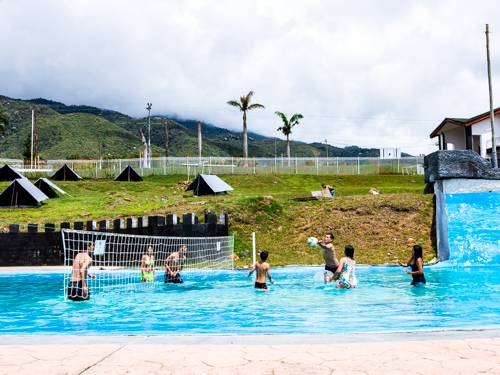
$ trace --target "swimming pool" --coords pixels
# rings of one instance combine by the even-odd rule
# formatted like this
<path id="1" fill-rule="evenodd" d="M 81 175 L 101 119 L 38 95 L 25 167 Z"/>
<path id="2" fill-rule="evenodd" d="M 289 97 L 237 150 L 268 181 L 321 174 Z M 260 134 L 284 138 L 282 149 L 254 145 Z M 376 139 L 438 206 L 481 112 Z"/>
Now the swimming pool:
<path id="1" fill-rule="evenodd" d="M 331 285 L 322 285 L 322 267 L 286 267 L 273 269 L 273 275 L 277 282 L 268 292 L 255 291 L 251 281 L 243 271 L 227 271 L 211 274 L 192 272 L 184 274 L 185 285 L 163 285 L 139 291 L 124 291 L 120 289 L 93 295 L 91 301 L 76 303 L 63 300 L 63 274 L 52 272 L 23 273 L 0 272 L 0 334 L 81 334 L 92 335 L 129 334 L 254 334 L 366 332 L 389 332 L 423 330 L 500 327 L 500 266 L 477 266 L 465 268 L 438 265 L 425 268 L 428 284 L 424 287 L 409 287 L 410 277 L 397 267 L 358 267 L 359 288 L 351 290 L 337 290 Z"/>

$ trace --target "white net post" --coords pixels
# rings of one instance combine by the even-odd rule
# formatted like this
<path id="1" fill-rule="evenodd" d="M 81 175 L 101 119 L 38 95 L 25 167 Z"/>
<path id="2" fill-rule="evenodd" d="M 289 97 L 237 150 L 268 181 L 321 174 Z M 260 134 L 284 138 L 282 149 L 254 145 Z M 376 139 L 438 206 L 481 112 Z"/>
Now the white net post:
<path id="1" fill-rule="evenodd" d="M 226 237 L 171 237 L 134 235 L 64 229 L 62 235 L 64 258 L 64 265 L 69 269 L 64 275 L 64 292 L 67 299 L 69 291 L 68 286 L 82 288 L 78 283 L 82 277 L 77 270 L 82 259 L 88 259 L 85 253 L 92 259 L 87 272 L 96 275 L 95 279 L 86 276 L 86 281 L 90 295 L 106 290 L 113 290 L 117 288 L 145 288 L 165 282 L 165 264 L 169 256 L 176 256 L 182 247 L 187 246 L 184 256 L 175 265 L 181 269 L 183 274 L 190 271 L 217 270 L 224 270 L 233 269 L 234 238 L 230 236 Z M 143 258 L 151 246 L 153 258 L 148 268 L 152 270 L 154 276 L 151 281 L 143 282 L 141 267 Z M 73 267 L 76 258 L 78 263 Z M 91 251 L 86 250 L 90 247 Z"/>

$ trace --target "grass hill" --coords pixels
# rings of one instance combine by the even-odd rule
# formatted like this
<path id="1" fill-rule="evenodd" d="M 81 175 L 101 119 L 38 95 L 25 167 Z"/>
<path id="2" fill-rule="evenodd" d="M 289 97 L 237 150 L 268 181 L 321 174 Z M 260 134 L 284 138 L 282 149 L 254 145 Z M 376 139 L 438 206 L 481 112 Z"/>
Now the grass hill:
<path id="1" fill-rule="evenodd" d="M 141 143 L 137 137 L 116 124 L 94 114 L 84 113 L 75 113 L 61 114 L 43 104 L 35 104 L 23 101 L 0 98 L 0 102 L 7 111 L 10 122 L 0 143 L 1 155 L 5 157 L 21 158 L 25 152 L 26 144 L 31 135 L 31 108 L 36 110 L 37 121 L 39 132 L 39 146 L 42 158 L 95 158 L 101 155 L 127 155 L 134 152 L 134 147 L 138 150 Z"/>
<path id="2" fill-rule="evenodd" d="M 431 240 L 433 207 L 432 196 L 420 194 L 424 183 L 422 176 L 365 176 L 349 175 L 332 177 L 324 176 L 285 175 L 281 176 L 253 176 L 229 175 L 223 177 L 235 190 L 227 195 L 222 196 L 194 197 L 179 186 L 186 176 L 149 176 L 141 183 L 118 183 L 108 180 L 86 180 L 78 182 L 57 182 L 70 196 L 50 200 L 39 209 L 3 209 L 0 214 L 0 223 L 52 223 L 110 219 L 122 217 L 194 212 L 201 217 L 204 210 L 209 209 L 216 213 L 228 212 L 231 233 L 235 236 L 235 250 L 240 259 L 236 265 L 248 265 L 251 261 L 251 232 L 257 232 L 258 249 L 270 250 L 272 264 L 318 264 L 323 262 L 319 252 L 306 246 L 307 237 L 312 236 L 318 237 L 330 231 L 335 233 L 335 246 L 339 249 L 350 242 L 356 249 L 356 260 L 360 263 L 394 263 L 399 259 L 407 259 L 412 245 L 416 243 L 422 244 L 427 262 L 436 255 Z M 309 196 L 311 190 L 317 189 L 322 181 L 336 186 L 337 198 L 318 201 L 298 202 L 289 199 L 295 197 Z M 382 194 L 374 195 L 367 193 L 371 187 L 377 188 Z M 0 182 L 0 190 L 7 186 L 9 182 Z"/>
<path id="3" fill-rule="evenodd" d="M 0 103 L 5 109 L 11 121 L 0 141 L 0 157 L 22 158 L 27 153 L 26 146 L 29 141 L 31 125 L 31 108 L 36 110 L 39 133 L 41 157 L 45 159 L 74 158 L 114 158 L 137 157 L 142 148 L 139 132 L 145 130 L 146 118 L 134 118 L 118 112 L 85 105 L 69 105 L 41 98 L 28 100 L 21 100 L 0 96 Z M 151 124 L 153 151 L 156 155 L 165 156 L 165 124 L 168 123 L 170 156 L 188 156 L 197 154 L 197 139 L 196 135 L 197 121 L 188 119 L 181 119 L 162 116 L 152 116 Z M 242 156 L 242 136 L 241 132 L 221 128 L 211 124 L 203 124 L 203 153 L 207 156 Z M 282 140 L 263 136 L 256 133 L 249 132 L 249 152 L 251 156 L 268 157 L 285 154 L 286 143 Z M 292 141 L 291 145 L 292 155 L 299 157 L 326 157 L 325 144 L 316 143 L 309 144 L 302 142 Z M 328 146 L 328 156 L 336 157 L 378 156 L 378 149 L 365 149 L 354 146 L 343 148 Z"/>

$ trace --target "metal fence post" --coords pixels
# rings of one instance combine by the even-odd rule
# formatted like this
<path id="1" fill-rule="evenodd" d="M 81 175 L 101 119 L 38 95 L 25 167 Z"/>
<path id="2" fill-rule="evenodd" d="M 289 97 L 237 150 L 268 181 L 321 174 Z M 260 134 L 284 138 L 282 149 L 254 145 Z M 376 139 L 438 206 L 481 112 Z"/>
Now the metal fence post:
<path id="1" fill-rule="evenodd" d="M 316 158 L 316 174 L 319 175 L 319 158 Z"/>
<path id="2" fill-rule="evenodd" d="M 357 172 L 359 176 L 360 173 L 360 158 L 358 155 L 357 162 Z"/>

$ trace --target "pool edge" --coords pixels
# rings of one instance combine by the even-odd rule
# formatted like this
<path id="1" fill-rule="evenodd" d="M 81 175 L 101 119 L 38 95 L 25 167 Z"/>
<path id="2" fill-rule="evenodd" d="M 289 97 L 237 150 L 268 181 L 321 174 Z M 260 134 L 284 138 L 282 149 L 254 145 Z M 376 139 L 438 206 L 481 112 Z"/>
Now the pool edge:
<path id="1" fill-rule="evenodd" d="M 126 344 L 130 345 L 139 344 L 187 345 L 275 345 L 326 344 L 339 343 L 380 342 L 436 340 L 455 340 L 500 338 L 500 328 L 494 328 L 464 329 L 409 331 L 382 333 L 349 333 L 327 334 L 264 334 L 206 335 L 202 334 L 194 335 L 171 335 L 167 334 L 151 335 L 91 335 L 87 336 L 48 334 L 20 335 L 0 334 L 0 346 L 27 345 L 53 345 L 70 344 L 85 345 L 108 344 Z"/>

